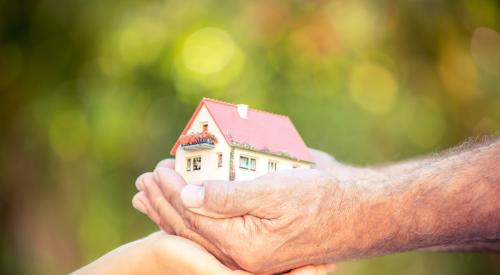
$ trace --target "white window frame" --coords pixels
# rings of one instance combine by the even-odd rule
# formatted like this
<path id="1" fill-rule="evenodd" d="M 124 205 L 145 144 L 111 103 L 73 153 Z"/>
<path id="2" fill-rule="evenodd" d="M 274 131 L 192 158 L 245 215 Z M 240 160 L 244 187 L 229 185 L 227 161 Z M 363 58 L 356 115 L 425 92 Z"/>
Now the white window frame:
<path id="1" fill-rule="evenodd" d="M 239 164 L 239 168 L 241 169 L 253 171 L 256 171 L 256 163 L 257 161 L 255 157 L 252 157 L 244 155 L 240 155 Z M 246 164 L 244 165 L 242 161 L 242 159 L 246 159 Z"/>
<path id="2" fill-rule="evenodd" d="M 201 169 L 201 155 L 196 156 L 188 157 L 186 159 L 186 172 L 196 171 L 200 171 Z M 199 157 L 199 169 L 194 169 L 194 163 L 195 159 L 198 159 Z"/>
<path id="3" fill-rule="evenodd" d="M 192 166 L 192 171 L 200 171 L 202 168 L 202 160 L 201 155 L 197 156 L 196 156 L 192 158 L 193 160 L 192 159 L 193 168 Z M 199 166 L 196 170 L 195 167 L 195 159 L 199 159 Z"/>
<path id="4" fill-rule="evenodd" d="M 268 170 L 269 172 L 273 172 L 278 170 L 278 161 L 274 160 L 268 160 Z"/>

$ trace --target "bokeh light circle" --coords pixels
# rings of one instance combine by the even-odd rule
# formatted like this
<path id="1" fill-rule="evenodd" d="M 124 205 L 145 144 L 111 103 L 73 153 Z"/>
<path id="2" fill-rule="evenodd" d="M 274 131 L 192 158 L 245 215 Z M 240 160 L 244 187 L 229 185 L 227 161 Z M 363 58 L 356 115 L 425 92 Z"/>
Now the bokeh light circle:
<path id="1" fill-rule="evenodd" d="M 182 53 L 182 61 L 185 66 L 193 72 L 205 75 L 217 73 L 226 67 L 233 57 L 235 50 L 235 45 L 230 35 L 223 30 L 211 27 L 207 27 L 199 30 L 190 35 L 186 41 Z"/>

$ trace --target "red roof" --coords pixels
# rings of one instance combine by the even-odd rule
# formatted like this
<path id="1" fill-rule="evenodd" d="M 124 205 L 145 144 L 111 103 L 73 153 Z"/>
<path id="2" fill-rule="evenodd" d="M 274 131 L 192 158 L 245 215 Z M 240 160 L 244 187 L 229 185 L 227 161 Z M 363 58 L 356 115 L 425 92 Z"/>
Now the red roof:
<path id="1" fill-rule="evenodd" d="M 187 132 L 201 108 L 205 105 L 229 145 L 251 146 L 252 150 L 262 151 L 266 151 L 273 154 L 279 154 L 304 161 L 313 162 L 312 156 L 303 140 L 291 121 L 287 116 L 280 115 L 248 108 L 247 119 L 240 118 L 237 109 L 237 105 L 206 98 L 203 98 L 181 135 L 187 134 Z M 178 139 L 171 151 L 172 156 L 180 144 Z"/>

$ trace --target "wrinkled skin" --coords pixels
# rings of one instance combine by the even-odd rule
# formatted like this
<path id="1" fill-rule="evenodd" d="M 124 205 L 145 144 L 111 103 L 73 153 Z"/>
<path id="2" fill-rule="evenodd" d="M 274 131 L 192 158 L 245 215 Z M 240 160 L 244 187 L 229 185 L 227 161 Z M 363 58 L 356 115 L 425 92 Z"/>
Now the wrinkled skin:
<path id="1" fill-rule="evenodd" d="M 316 164 L 319 169 L 297 169 L 268 174 L 251 182 L 205 182 L 205 202 L 209 202 L 202 208 L 187 208 L 181 200 L 181 191 L 186 185 L 182 177 L 173 170 L 173 162 L 169 160 L 161 162 L 153 172 L 144 174 L 138 178 L 136 184 L 140 192 L 133 198 L 134 205 L 149 216 L 166 231 L 191 239 L 200 244 L 231 268 L 239 268 L 258 273 L 266 273 L 281 272 L 309 264 L 321 264 L 327 262 L 326 258 L 331 229 L 331 209 L 340 202 L 341 192 L 335 178 L 329 172 L 336 164 L 334 159 L 320 152 L 313 152 L 317 160 Z"/>

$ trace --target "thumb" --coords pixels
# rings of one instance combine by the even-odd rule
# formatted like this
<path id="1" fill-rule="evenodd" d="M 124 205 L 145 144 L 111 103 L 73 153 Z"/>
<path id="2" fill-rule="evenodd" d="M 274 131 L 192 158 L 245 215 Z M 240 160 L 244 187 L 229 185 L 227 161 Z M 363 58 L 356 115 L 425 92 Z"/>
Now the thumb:
<path id="1" fill-rule="evenodd" d="M 202 215 L 213 218 L 226 218 L 239 216 L 243 216 L 256 208 L 255 204 L 255 200 L 251 199 L 255 193 L 256 185 L 243 182 L 208 181 L 201 185 L 190 184 L 185 186 L 181 192 L 181 197 L 183 204 L 193 212 Z"/>

